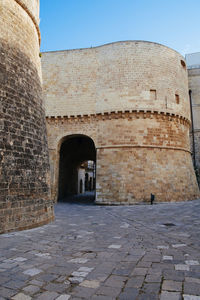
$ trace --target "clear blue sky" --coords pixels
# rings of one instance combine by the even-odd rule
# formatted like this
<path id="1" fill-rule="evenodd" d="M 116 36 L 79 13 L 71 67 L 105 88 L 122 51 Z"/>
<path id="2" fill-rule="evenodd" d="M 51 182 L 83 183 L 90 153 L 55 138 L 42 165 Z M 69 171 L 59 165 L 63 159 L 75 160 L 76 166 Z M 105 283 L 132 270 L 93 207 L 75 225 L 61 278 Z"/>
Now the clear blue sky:
<path id="1" fill-rule="evenodd" d="M 160 43 L 170 47 L 178 51 L 182 54 L 196 52 L 200 52 L 200 0 L 53 0 L 40 0 L 40 26 L 42 37 L 41 51 L 47 51 L 71 49 L 90 47 L 112 42 L 126 40 L 146 40 Z"/>

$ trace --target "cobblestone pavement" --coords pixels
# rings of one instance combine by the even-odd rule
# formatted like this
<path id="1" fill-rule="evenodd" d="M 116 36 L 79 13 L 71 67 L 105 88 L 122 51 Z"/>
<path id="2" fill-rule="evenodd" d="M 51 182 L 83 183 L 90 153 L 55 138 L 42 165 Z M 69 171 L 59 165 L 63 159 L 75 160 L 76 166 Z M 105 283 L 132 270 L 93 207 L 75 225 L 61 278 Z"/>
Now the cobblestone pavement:
<path id="1" fill-rule="evenodd" d="M 29 299 L 48 300 L 86 299 L 99 300 L 117 299 L 122 300 L 146 300 L 150 299 L 173 300 L 183 299 L 188 300 L 200 300 L 200 200 L 181 203 L 171 203 L 153 205 L 121 206 L 98 206 L 86 204 L 79 204 L 63 203 L 55 206 L 56 219 L 53 223 L 35 229 L 0 235 L 0 299 L 29 300 Z"/>

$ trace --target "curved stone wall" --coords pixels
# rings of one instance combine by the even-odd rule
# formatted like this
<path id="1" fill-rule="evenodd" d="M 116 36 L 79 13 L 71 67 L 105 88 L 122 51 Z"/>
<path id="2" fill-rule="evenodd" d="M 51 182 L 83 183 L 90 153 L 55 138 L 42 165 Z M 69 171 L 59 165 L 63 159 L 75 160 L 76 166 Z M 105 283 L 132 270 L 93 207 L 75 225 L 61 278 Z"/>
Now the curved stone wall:
<path id="1" fill-rule="evenodd" d="M 0 109 L 1 117 L 0 136 L 1 134 L 0 153 L 0 177 L 0 232 L 29 228 L 49 222 L 53 219 L 53 208 L 50 200 L 49 185 L 50 184 L 49 163 L 46 133 L 41 84 L 41 68 L 39 54 L 39 40 L 40 38 L 38 30 L 38 1 L 5 0 L 1 3 L 0 14 L 0 92 L 1 105 Z"/>
<path id="2" fill-rule="evenodd" d="M 137 109 L 163 111 L 178 114 L 187 118 L 190 117 L 189 111 L 187 71 L 185 66 L 184 58 L 175 51 L 159 44 L 147 42 L 130 41 L 110 44 L 94 48 L 43 53 L 42 58 L 42 62 L 46 107 L 46 116 L 66 116 L 84 114 L 101 113 L 106 112 Z M 180 99 L 178 100 L 175 95 Z"/>
<path id="3" fill-rule="evenodd" d="M 189 139 L 190 111 L 188 92 L 188 85 L 186 65 L 183 57 L 175 51 L 167 47 L 155 43 L 139 41 L 128 41 L 110 44 L 94 48 L 44 53 L 42 61 L 46 106 L 47 124 L 51 157 L 53 188 L 57 187 L 56 178 L 59 156 L 59 148 L 58 143 L 61 138 L 74 133 L 87 135 L 94 139 L 97 150 L 97 189 L 96 202 L 108 204 L 116 203 L 134 203 L 144 201 L 150 201 L 150 194 L 154 193 L 158 201 L 177 201 L 193 199 L 199 196 L 199 192 L 192 164 Z"/>
<path id="4" fill-rule="evenodd" d="M 28 10 L 29 14 L 31 14 L 34 19 L 36 20 L 37 24 L 39 24 L 39 0 L 16 0 L 16 2 L 20 4 L 25 10 Z"/>
<path id="5" fill-rule="evenodd" d="M 189 126 L 189 122 L 174 116 L 152 113 L 126 113 L 123 118 L 121 117 L 110 119 L 108 118 L 101 121 L 98 138 L 97 171 L 97 195 L 96 202 L 110 204 L 127 203 L 150 202 L 150 194 L 154 194 L 157 202 L 168 201 L 177 201 L 193 199 L 197 197 L 199 193 L 194 173 L 193 166 L 189 149 L 189 138 L 188 134 Z"/>

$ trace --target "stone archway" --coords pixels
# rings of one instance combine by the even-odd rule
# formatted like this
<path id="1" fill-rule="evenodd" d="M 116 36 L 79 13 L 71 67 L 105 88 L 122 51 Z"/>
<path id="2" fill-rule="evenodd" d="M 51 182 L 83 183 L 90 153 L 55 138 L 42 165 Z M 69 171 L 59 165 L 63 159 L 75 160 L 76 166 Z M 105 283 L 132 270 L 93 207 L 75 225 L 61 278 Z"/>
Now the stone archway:
<path id="1" fill-rule="evenodd" d="M 58 200 L 63 201 L 69 196 L 76 195 L 78 194 L 79 187 L 80 183 L 78 177 L 78 169 L 81 164 L 86 161 L 92 161 L 96 162 L 96 150 L 94 142 L 91 138 L 85 135 L 77 134 L 75 135 L 70 135 L 64 138 L 60 148 L 59 170 L 58 191 Z"/>

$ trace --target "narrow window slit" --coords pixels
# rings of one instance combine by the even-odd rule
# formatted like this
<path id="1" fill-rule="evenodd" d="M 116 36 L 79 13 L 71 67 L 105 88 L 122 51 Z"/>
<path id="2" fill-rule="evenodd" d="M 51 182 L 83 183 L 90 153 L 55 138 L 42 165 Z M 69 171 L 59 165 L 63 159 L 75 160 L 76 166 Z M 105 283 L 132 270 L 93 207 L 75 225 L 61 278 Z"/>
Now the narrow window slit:
<path id="1" fill-rule="evenodd" d="M 186 65 L 184 61 L 182 60 L 181 59 L 181 64 L 184 69 L 186 69 Z"/>
<path id="2" fill-rule="evenodd" d="M 179 96 L 180 95 L 176 94 L 175 95 L 176 104 L 179 104 L 180 101 Z"/>
<path id="3" fill-rule="evenodd" d="M 157 100 L 157 94 L 155 89 L 150 89 L 150 99 L 153 100 Z"/>

